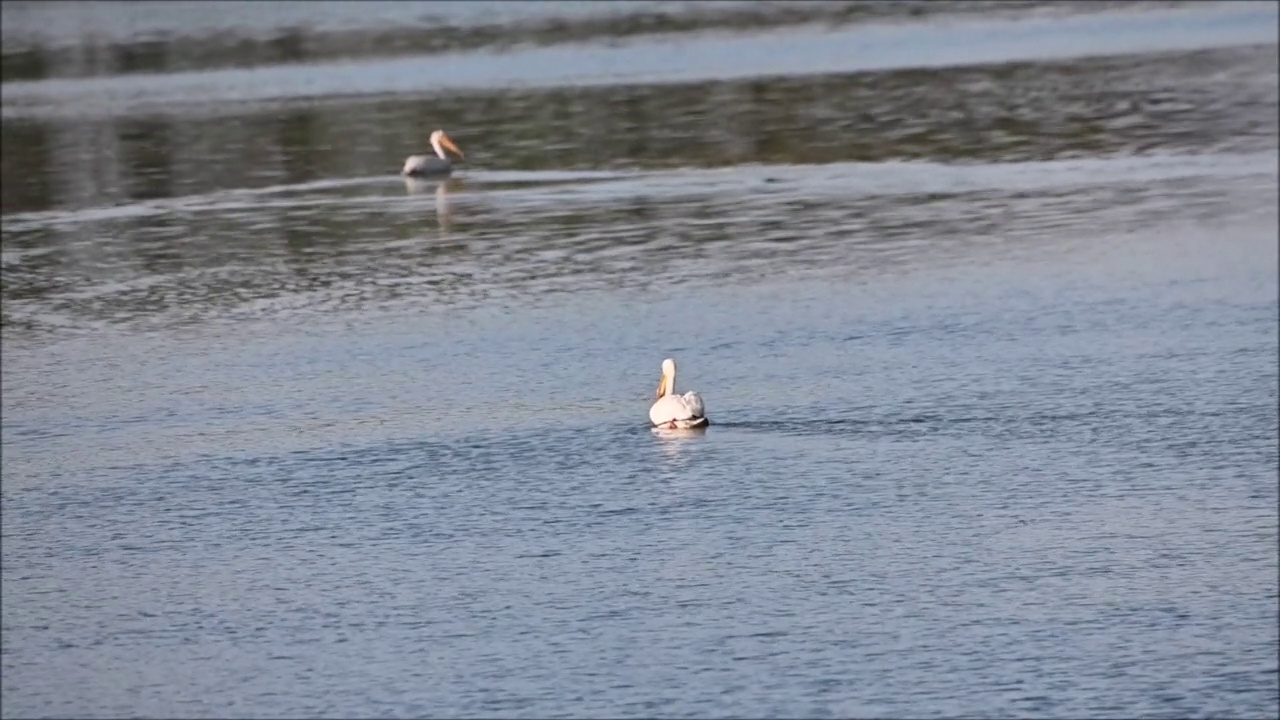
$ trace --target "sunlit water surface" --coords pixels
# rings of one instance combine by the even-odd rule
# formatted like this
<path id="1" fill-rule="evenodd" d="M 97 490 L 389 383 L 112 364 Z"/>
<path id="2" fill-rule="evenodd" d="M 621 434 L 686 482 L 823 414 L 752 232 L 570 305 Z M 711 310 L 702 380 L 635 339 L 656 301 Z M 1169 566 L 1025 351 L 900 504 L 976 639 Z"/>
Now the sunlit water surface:
<path id="1" fill-rule="evenodd" d="M 23 105 L 5 96 L 3 174 L 3 641 L 0 657 L 4 717 L 857 717 L 1272 717 L 1280 702 L 1277 662 L 1277 48 L 1239 23 L 1262 4 L 1088 15 L 1059 26 L 1056 48 L 1081 47 L 1082 27 L 1108 27 L 1096 56 L 905 68 L 763 77 L 668 77 L 656 84 L 477 90 L 469 95 L 261 100 L 194 96 L 161 111 L 130 111 L 97 90 L 29 81 Z M 703 433 L 654 433 L 645 421 L 662 358 L 679 359 L 678 388 L 702 391 L 713 425 Z M 438 124 L 468 149 L 468 165 L 447 183 L 403 182 L 393 172 Z M 902 17 L 895 32 L 972 43 L 978 25 Z M 110 77 L 153 100 L 185 79 Z M 1216 19 L 1194 47 L 1179 33 L 1189 12 Z M 1054 33 L 1036 14 L 1026 33 Z"/>

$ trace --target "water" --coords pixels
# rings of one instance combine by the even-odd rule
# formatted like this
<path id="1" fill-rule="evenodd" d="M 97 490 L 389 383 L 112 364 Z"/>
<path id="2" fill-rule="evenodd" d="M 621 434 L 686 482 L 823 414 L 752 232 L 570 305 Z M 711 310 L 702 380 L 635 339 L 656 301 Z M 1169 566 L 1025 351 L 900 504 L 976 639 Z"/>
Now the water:
<path id="1" fill-rule="evenodd" d="M 1275 716 L 1278 708 L 1277 413 L 1277 52 L 1274 5 L 1144 4 L 1084 11 L 1051 3 L 958 5 L 951 15 L 899 4 L 762 6 L 757 17 L 679 4 L 517 6 L 502 16 L 457 3 L 387 4 L 363 14 L 344 6 L 261 5 L 261 17 L 216 18 L 198 4 L 163 5 L 144 20 L 81 32 L 97 6 L 6 5 L 2 176 L 2 714 L 6 716 L 959 717 Z M 665 356 L 680 361 L 679 387 L 703 392 L 713 425 L 704 433 L 654 433 L 645 416 Z M 406 183 L 393 173 L 435 126 L 448 127 L 470 161 L 447 183 Z M 228 47 L 272 40 L 278 27 L 302 38 L 308 62 L 227 69 Z M 370 52 L 367 43 L 447 24 L 480 49 Z M 821 43 L 767 74 L 769 48 L 795 48 L 816 18 L 864 51 L 842 56 Z M 752 61 L 716 66 L 622 52 L 657 45 L 712 59 L 732 46 Z M 536 47 L 483 46 L 502 27 L 542 33 Z M 471 81 L 427 91 L 418 70 L 440 65 Z M 342 47 L 361 57 L 337 79 L 324 76 Z M 137 73 L 115 61 L 149 49 L 157 66 Z M 895 42 L 927 41 L 933 60 L 908 57 Z M 647 23 L 681 27 L 679 35 L 635 33 Z"/>

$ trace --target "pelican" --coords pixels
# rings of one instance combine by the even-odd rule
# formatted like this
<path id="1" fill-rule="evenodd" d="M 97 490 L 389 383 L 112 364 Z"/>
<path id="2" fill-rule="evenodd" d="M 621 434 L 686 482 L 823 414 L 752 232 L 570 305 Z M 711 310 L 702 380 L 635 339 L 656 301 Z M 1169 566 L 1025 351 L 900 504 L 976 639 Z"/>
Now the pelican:
<path id="1" fill-rule="evenodd" d="M 444 149 L 450 150 L 460 158 L 466 158 L 462 152 L 440 128 L 430 134 L 430 143 L 437 157 L 433 157 L 426 155 L 413 155 L 407 158 L 402 171 L 402 175 L 412 177 L 440 177 L 449 175 L 452 171 L 453 166 Z"/>
<path id="2" fill-rule="evenodd" d="M 657 400 L 650 408 L 649 417 L 655 427 L 673 429 L 685 429 L 705 427 L 709 422 L 705 415 L 703 401 L 699 394 L 691 391 L 681 395 L 675 394 L 676 363 L 669 357 L 662 362 L 662 377 L 657 390 Z"/>

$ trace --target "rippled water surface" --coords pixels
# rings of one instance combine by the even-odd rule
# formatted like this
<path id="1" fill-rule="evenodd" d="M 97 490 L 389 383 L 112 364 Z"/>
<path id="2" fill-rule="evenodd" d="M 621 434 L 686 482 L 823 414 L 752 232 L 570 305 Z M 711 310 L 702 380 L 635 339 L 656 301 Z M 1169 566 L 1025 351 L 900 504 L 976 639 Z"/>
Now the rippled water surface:
<path id="1" fill-rule="evenodd" d="M 5 3 L 2 178 L 2 712 L 5 717 L 1274 717 L 1280 709 L 1278 564 L 1277 6 L 1273 3 L 747 3 L 148 4 Z M 702 391 L 713 425 L 701 434 L 650 431 L 645 415 L 666 356 L 679 360 L 678 387 Z M 446 127 L 468 158 L 447 182 L 404 181 L 395 172 L 434 127 Z"/>

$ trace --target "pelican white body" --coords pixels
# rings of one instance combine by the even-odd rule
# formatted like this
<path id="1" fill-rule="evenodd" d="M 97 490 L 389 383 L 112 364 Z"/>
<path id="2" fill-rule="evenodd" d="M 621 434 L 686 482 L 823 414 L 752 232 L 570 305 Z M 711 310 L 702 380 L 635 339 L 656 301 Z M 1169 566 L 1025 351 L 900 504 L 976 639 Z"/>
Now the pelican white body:
<path id="1" fill-rule="evenodd" d="M 675 385 L 676 367 L 673 359 L 667 358 L 662 364 L 663 375 L 657 391 L 657 399 L 648 412 L 651 422 L 655 427 L 678 429 L 687 429 L 703 427 L 709 424 L 702 398 L 698 393 L 690 391 L 681 395 L 675 393 Z"/>

